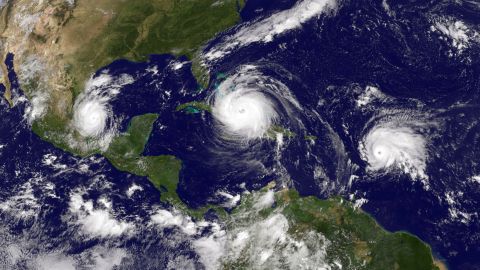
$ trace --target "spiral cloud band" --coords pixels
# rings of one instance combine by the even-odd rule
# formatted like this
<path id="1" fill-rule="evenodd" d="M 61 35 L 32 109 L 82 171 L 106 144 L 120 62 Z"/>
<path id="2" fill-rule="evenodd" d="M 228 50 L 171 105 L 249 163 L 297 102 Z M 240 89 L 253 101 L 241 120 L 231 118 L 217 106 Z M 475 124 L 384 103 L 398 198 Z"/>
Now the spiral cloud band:
<path id="1" fill-rule="evenodd" d="M 78 97 L 74 105 L 74 113 L 72 123 L 72 125 L 77 132 L 84 138 L 92 138 L 105 145 L 100 145 L 102 149 L 108 146 L 109 138 L 111 138 L 114 120 L 112 111 L 108 103 L 110 99 L 117 95 L 121 87 L 125 85 L 133 82 L 133 77 L 126 75 L 122 75 L 118 77 L 113 77 L 105 73 L 103 73 L 96 77 L 89 80 L 87 83 L 85 92 Z"/>
<path id="2" fill-rule="evenodd" d="M 100 135 L 103 131 L 106 125 L 108 114 L 105 104 L 96 100 L 92 100 L 83 103 L 79 106 L 74 116 L 75 120 L 76 127 L 78 131 L 82 136 L 87 137 L 96 137 Z"/>
<path id="3" fill-rule="evenodd" d="M 414 178 L 426 178 L 425 172 L 427 155 L 427 151 L 426 146 L 427 142 L 424 136 L 418 133 L 412 128 L 408 126 L 398 126 L 386 124 L 377 126 L 370 130 L 366 135 L 360 145 L 360 151 L 363 159 L 368 162 L 368 170 L 373 171 L 386 171 L 397 168 L 403 170 L 403 172 L 409 174 Z"/>
<path id="4" fill-rule="evenodd" d="M 288 114 L 289 110 L 289 103 L 296 102 L 289 93 L 287 87 L 279 82 L 263 76 L 253 67 L 243 67 L 239 73 L 228 78 L 222 82 L 215 93 L 211 98 L 210 102 L 212 105 L 212 114 L 219 124 L 223 134 L 232 138 L 249 140 L 254 139 L 261 138 L 273 123 L 279 122 L 282 115 Z"/>
<path id="5" fill-rule="evenodd" d="M 273 105 L 264 94 L 263 94 L 251 89 L 241 89 L 234 92 L 227 93 L 216 101 L 213 112 L 215 116 L 225 127 L 229 133 L 249 139 L 262 137 L 263 135 L 268 129 L 277 116 Z"/>

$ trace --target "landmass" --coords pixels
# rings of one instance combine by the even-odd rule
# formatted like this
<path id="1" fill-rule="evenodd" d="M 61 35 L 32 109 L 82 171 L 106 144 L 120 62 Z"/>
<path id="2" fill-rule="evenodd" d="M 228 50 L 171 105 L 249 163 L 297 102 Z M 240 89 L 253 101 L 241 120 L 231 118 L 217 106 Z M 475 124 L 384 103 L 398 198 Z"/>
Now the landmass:
<path id="1" fill-rule="evenodd" d="M 267 131 L 265 134 L 267 138 L 272 139 L 277 139 L 277 135 L 279 134 L 290 139 L 295 137 L 296 135 L 297 134 L 293 132 L 287 128 L 284 127 L 279 125 L 272 125 Z"/>
<path id="2" fill-rule="evenodd" d="M 194 59 L 203 44 L 219 32 L 231 27 L 240 20 L 239 11 L 244 5 L 244 0 L 209 0 L 201 1 L 179 0 L 140 0 L 136 1 L 96 0 L 85 0 L 71 1 L 57 0 L 36 2 L 28 0 L 8 1 L 1 6 L 0 20 L 1 56 L 11 53 L 15 54 L 15 64 L 22 88 L 30 99 L 38 97 L 44 102 L 45 110 L 39 118 L 35 120 L 33 127 L 34 132 L 57 145 L 62 145 L 62 139 L 72 117 L 72 109 L 75 98 L 83 91 L 86 81 L 99 69 L 118 59 L 126 59 L 134 61 L 147 61 L 150 54 L 170 54 Z M 3 72 L 3 80 L 8 86 L 8 76 Z M 7 88 L 7 99 L 9 92 Z"/>
<path id="3" fill-rule="evenodd" d="M 157 116 L 153 114 L 133 118 L 126 133 L 115 138 L 106 152 L 95 149 L 87 151 L 74 147 L 65 139 L 67 134 L 79 135 L 70 129 L 75 98 L 84 90 L 86 82 L 97 70 L 118 59 L 127 59 L 133 61 L 147 61 L 150 54 L 170 54 L 194 59 L 203 44 L 216 34 L 236 24 L 240 19 L 239 11 L 245 4 L 243 0 L 209 0 L 201 1 L 179 0 L 140 0 L 136 1 L 94 0 L 84 0 L 70 1 L 58 0 L 35 2 L 27 0 L 0 2 L 0 55 L 4 60 L 9 53 L 15 54 L 14 65 L 22 89 L 30 100 L 41 99 L 44 111 L 32 121 L 32 130 L 43 139 L 52 143 L 56 146 L 77 155 L 84 156 L 99 153 L 108 158 L 118 169 L 147 177 L 162 193 L 162 198 L 181 208 L 185 208 L 176 192 L 181 161 L 173 156 L 140 156 L 151 131 L 151 127 Z M 12 104 L 10 88 L 11 83 L 5 63 L 1 62 L 1 82 L 6 89 L 5 98 Z M 83 138 L 86 143 L 92 138 Z M 75 139 L 83 139 L 76 135 Z M 198 102 L 199 109 L 203 106 Z"/>
<path id="4" fill-rule="evenodd" d="M 176 107 L 176 111 L 183 111 L 187 113 L 192 114 L 198 113 L 202 111 L 212 112 L 212 109 L 210 105 L 205 102 L 197 101 L 194 101 L 190 102 L 181 104 Z"/>
<path id="5" fill-rule="evenodd" d="M 156 114 L 148 114 L 134 117 L 133 117 L 126 132 L 115 138 L 112 142 L 109 148 L 103 155 L 118 169 L 122 171 L 126 171 L 141 176 L 147 176 L 156 188 L 162 191 L 162 199 L 175 205 L 181 204 L 181 201 L 176 192 L 179 177 L 179 173 L 181 166 L 181 161 L 173 156 L 166 155 L 158 156 L 142 156 L 146 144 L 152 129 L 152 125 L 159 116 Z"/>
<path id="6" fill-rule="evenodd" d="M 223 269 L 251 269 L 266 266 L 276 269 L 288 268 L 292 264 L 288 262 L 297 259 L 307 265 L 314 263 L 316 267 L 322 267 L 322 263 L 338 267 L 334 269 L 440 269 L 433 258 L 429 246 L 416 237 L 406 232 L 399 232 L 391 233 L 382 228 L 374 219 L 351 203 L 338 197 L 325 200 L 321 200 L 315 197 L 301 197 L 297 191 L 285 188 L 275 190 L 275 186 L 272 182 L 268 187 L 258 191 L 244 195 L 239 206 L 228 217 L 226 221 L 227 227 L 230 232 L 229 238 L 234 242 L 236 250 L 232 250 L 223 262 Z M 284 256 L 284 260 L 271 259 L 276 255 L 271 255 L 266 261 L 262 262 L 262 253 L 271 250 Z M 302 248 L 309 252 L 301 252 Z M 296 259 L 297 254 L 303 256 Z M 261 231 L 256 236 L 255 231 Z"/>
<path id="7" fill-rule="evenodd" d="M 176 107 L 176 111 L 182 111 L 188 114 L 195 114 L 204 111 L 212 113 L 212 108 L 208 103 L 201 101 L 194 101 L 181 104 Z M 277 140 L 277 134 L 290 139 L 295 137 L 296 133 L 287 128 L 283 127 L 279 125 L 272 125 L 265 133 L 266 138 L 273 140 Z M 306 135 L 305 139 L 315 140 L 317 138 L 314 136 L 307 137 Z"/>
<path id="8" fill-rule="evenodd" d="M 150 54 L 170 53 L 176 56 L 184 55 L 193 60 L 193 71 L 201 85 L 209 78 L 198 62 L 196 54 L 203 44 L 217 33 L 226 29 L 239 21 L 239 9 L 244 5 L 244 1 L 228 0 L 221 1 L 211 0 L 198 1 L 182 0 L 140 0 L 136 1 L 92 0 L 65 1 L 59 0 L 34 2 L 27 0 L 2 2 L 0 17 L 1 57 L 11 53 L 15 54 L 15 65 L 22 88 L 30 100 L 41 97 L 45 104 L 45 110 L 33 122 L 33 131 L 46 140 L 77 155 L 87 155 L 64 144 L 62 138 L 69 128 L 75 98 L 84 90 L 85 82 L 99 69 L 118 59 L 126 59 L 134 61 L 147 61 Z M 314 235 L 315 245 L 324 243 L 328 263 L 343 265 L 357 269 L 443 269 L 434 262 L 430 248 L 416 237 L 404 232 L 390 233 L 381 228 L 372 218 L 341 198 L 323 200 L 313 197 L 300 197 L 296 191 L 284 188 L 274 191 L 272 185 L 258 192 L 246 193 L 239 205 L 229 214 L 220 206 L 208 205 L 199 209 L 192 209 L 185 205 L 177 193 L 181 161 L 172 155 L 144 156 L 143 152 L 158 114 L 146 114 L 132 118 L 128 129 L 113 140 L 107 150 L 101 153 L 118 169 L 148 178 L 161 193 L 161 198 L 186 214 L 199 219 L 211 208 L 232 232 L 282 216 L 288 221 L 287 236 L 294 240 L 308 242 L 307 236 Z M 255 246 L 255 241 L 242 248 L 237 257 L 223 260 L 223 268 L 250 268 L 254 262 L 248 256 Z M 296 136 L 292 131 L 275 125 L 267 132 L 267 136 L 283 135 L 290 138 Z M 176 110 L 186 110 L 190 109 L 210 111 L 210 106 L 201 102 L 191 102 L 180 106 Z M 12 103 L 7 69 L 2 65 L 2 83 L 6 89 L 5 97 Z M 273 194 L 275 203 L 265 202 L 258 205 L 260 199 Z M 281 244 L 276 251 L 287 248 Z"/>
<path id="9" fill-rule="evenodd" d="M 312 248 L 306 236 L 312 237 L 312 233 L 318 234 L 315 240 L 325 246 L 325 263 L 344 266 L 348 269 L 434 269 L 441 270 L 446 269 L 445 265 L 434 259 L 429 246 L 416 237 L 406 232 L 389 232 L 382 228 L 373 218 L 351 203 L 339 197 L 323 200 L 311 196 L 302 198 L 297 191 L 286 188 L 275 189 L 274 181 L 259 191 L 245 192 L 240 202 L 229 214 L 221 205 L 207 205 L 198 209 L 193 209 L 184 204 L 176 192 L 181 161 L 170 156 L 141 156 L 158 114 L 147 114 L 133 118 L 126 132 L 116 138 L 105 155 L 118 169 L 145 176 L 161 191 L 161 198 L 183 212 L 197 219 L 202 219 L 205 213 L 213 210 L 226 226 L 233 239 L 239 237 L 234 234 L 255 230 L 281 215 L 288 223 L 288 229 L 284 233 L 297 243 L 305 242 L 308 248 Z M 255 243 L 262 240 L 253 235 L 235 256 L 226 255 L 222 262 L 222 269 L 246 269 L 255 267 L 258 260 L 253 254 L 260 251 Z M 289 247 L 284 243 L 278 243 L 273 249 L 280 255 Z"/>
<path id="10" fill-rule="evenodd" d="M 103 154 L 118 170 L 129 172 L 141 176 L 146 176 L 149 180 L 161 193 L 161 200 L 170 204 L 184 213 L 197 219 L 201 219 L 207 211 L 212 210 L 222 217 L 226 215 L 225 209 L 217 205 L 208 204 L 202 207 L 196 209 L 190 208 L 182 201 L 177 192 L 179 180 L 179 175 L 182 165 L 182 161 L 171 155 L 149 156 L 143 156 L 144 149 L 151 133 L 154 122 L 158 119 L 158 114 L 147 114 L 137 116 L 132 118 L 126 131 L 114 139 L 110 145 L 109 149 Z"/>

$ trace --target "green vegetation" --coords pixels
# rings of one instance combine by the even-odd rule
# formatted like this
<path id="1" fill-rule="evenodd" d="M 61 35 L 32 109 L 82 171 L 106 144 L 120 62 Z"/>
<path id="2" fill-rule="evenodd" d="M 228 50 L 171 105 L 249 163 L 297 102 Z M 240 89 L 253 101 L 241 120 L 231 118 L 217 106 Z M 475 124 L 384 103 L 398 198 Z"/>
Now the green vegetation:
<path id="1" fill-rule="evenodd" d="M 267 130 L 266 135 L 267 137 L 271 139 L 276 139 L 277 135 L 277 134 L 281 134 L 286 137 L 290 139 L 295 137 L 296 135 L 296 134 L 288 129 L 278 125 L 273 125 Z"/>
<path id="2" fill-rule="evenodd" d="M 170 155 L 152 156 L 143 156 L 142 154 L 153 127 L 152 127 L 158 116 L 157 114 L 147 114 L 133 117 L 126 132 L 115 138 L 110 145 L 109 149 L 103 154 L 117 169 L 135 174 L 141 176 L 146 176 L 161 193 L 161 200 L 171 204 L 186 214 L 198 219 L 202 218 L 205 213 L 211 209 L 215 211 L 220 216 L 226 216 L 226 212 L 221 206 L 211 205 L 207 205 L 198 209 L 192 209 L 185 205 L 176 192 L 179 180 L 179 174 L 181 167 L 181 161 L 175 157 Z"/>
<path id="3" fill-rule="evenodd" d="M 210 75 L 206 67 L 202 66 L 201 60 L 198 54 L 192 60 L 192 73 L 194 77 L 195 77 L 201 89 L 203 89 L 207 88 L 210 79 Z"/>
<path id="4" fill-rule="evenodd" d="M 44 35 L 34 34 L 29 38 L 33 41 L 26 47 L 33 49 L 39 47 L 46 60 L 59 74 L 50 86 L 60 85 L 59 90 L 50 92 L 52 100 L 46 116 L 33 124 L 33 131 L 58 147 L 79 155 L 98 153 L 99 149 L 91 149 L 86 153 L 70 145 L 66 138 L 72 136 L 88 145 L 89 140 L 78 136 L 70 127 L 74 99 L 82 91 L 89 76 L 100 68 L 118 59 L 125 59 L 145 62 L 150 54 L 170 53 L 176 56 L 184 55 L 192 59 L 192 71 L 200 85 L 207 86 L 209 73 L 201 65 L 198 55 L 199 48 L 217 33 L 235 24 L 239 19 L 238 9 L 244 6 L 244 0 L 203 0 L 199 1 L 183 0 L 144 0 L 128 1 L 106 0 L 77 0 L 74 10 L 59 9 L 62 23 L 51 33 Z M 180 160 L 170 155 L 144 156 L 143 152 L 158 114 L 145 114 L 133 118 L 126 132 L 114 138 L 107 151 L 102 153 L 117 169 L 148 178 L 161 193 L 161 199 L 171 204 L 184 213 L 199 219 L 211 208 L 226 222 L 229 229 L 234 229 L 240 225 L 249 225 L 279 213 L 285 216 L 289 223 L 288 233 L 294 238 L 300 239 L 309 231 L 319 232 L 332 242 L 327 248 L 329 264 L 337 260 L 347 269 L 436 269 L 429 247 L 412 235 L 403 232 L 391 233 L 384 230 L 371 217 L 339 198 L 324 200 L 312 197 L 301 198 L 297 192 L 292 190 L 282 190 L 275 193 L 276 206 L 255 210 L 256 196 L 264 194 L 272 185 L 259 192 L 254 192 L 244 196 L 240 205 L 229 215 L 221 206 L 207 205 L 199 209 L 192 209 L 184 204 L 177 193 L 179 174 L 182 164 Z M 212 110 L 208 104 L 194 101 L 177 106 L 177 111 L 195 112 Z M 279 134 L 291 139 L 297 135 L 289 129 L 276 125 L 267 130 L 267 137 L 274 139 Z M 0 30 L 6 27 L 9 4 L 0 17 Z M 29 85 L 21 85 L 32 93 L 37 87 L 34 81 Z M 316 136 L 304 136 L 309 140 L 315 140 Z M 218 79 L 222 79 L 225 74 L 218 74 Z"/>
<path id="5" fill-rule="evenodd" d="M 305 134 L 304 139 L 308 141 L 313 141 L 317 140 L 317 136 L 311 135 L 306 135 Z"/>
<path id="6" fill-rule="evenodd" d="M 51 105 L 46 115 L 41 119 L 33 123 L 32 129 L 37 135 L 59 147 L 82 157 L 99 151 L 99 149 L 81 149 L 72 144 L 69 140 L 73 139 L 87 145 L 91 143 L 88 138 L 83 138 L 70 128 L 70 123 L 73 114 L 72 109 L 74 98 L 82 91 L 89 76 L 102 67 L 118 59 L 126 59 L 136 61 L 146 61 L 149 55 L 169 53 L 177 56 L 184 55 L 193 60 L 200 47 L 217 33 L 226 29 L 240 20 L 239 11 L 244 5 L 244 0 L 206 0 L 202 1 L 180 0 L 150 0 L 124 1 L 104 0 L 100 1 L 85 0 L 76 2 L 72 17 L 65 21 L 65 26 L 59 30 L 59 41 L 61 46 L 45 53 L 61 53 L 65 75 L 62 79 L 70 83 L 72 98 L 66 100 L 64 95 L 58 95 L 59 103 L 56 95 L 52 95 L 52 104 L 65 104 L 65 108 L 61 110 L 56 109 Z M 148 177 L 159 190 L 163 190 L 162 199 L 182 208 L 186 208 L 177 195 L 178 176 L 181 165 L 179 160 L 171 156 L 146 157 L 141 154 L 151 131 L 151 127 L 157 115 L 144 115 L 132 119 L 131 125 L 126 133 L 114 139 L 107 152 L 103 153 L 115 167 L 121 170 Z M 200 102 L 192 102 L 182 109 L 193 111 L 198 110 L 212 111 L 209 106 Z M 35 35 L 31 36 L 33 43 L 54 44 L 51 42 L 39 42 L 47 37 Z M 67 16 L 67 9 L 58 9 L 64 13 L 62 16 Z M 196 215 L 205 208 L 191 214 Z M 33 88 L 25 85 L 28 89 Z"/>
<path id="7" fill-rule="evenodd" d="M 62 75 L 55 81 L 55 85 L 62 85 L 67 94 L 52 94 L 47 116 L 36 121 L 33 126 L 34 132 L 44 139 L 49 141 L 57 146 L 82 155 L 86 155 L 68 146 L 65 134 L 71 132 L 68 125 L 72 117 L 73 102 L 76 96 L 84 90 L 85 83 L 92 74 L 102 67 L 118 59 L 126 59 L 134 61 L 146 61 L 151 54 L 163 54 L 168 53 L 178 56 L 184 55 L 191 59 L 194 63 L 192 70 L 202 85 L 200 76 L 209 78 L 202 67 L 200 73 L 195 71 L 200 67 L 195 64 L 198 59 L 197 55 L 202 45 L 217 34 L 238 22 L 240 18 L 239 11 L 244 5 L 244 0 L 204 0 L 200 1 L 182 0 L 148 0 L 126 1 L 104 0 L 100 1 L 85 0 L 77 2 L 71 16 L 58 31 L 58 48 L 53 46 L 45 52 L 46 56 L 58 55 L 52 63 L 62 62 Z M 59 9 L 60 15 L 65 17 L 71 12 L 66 9 Z M 32 43 L 38 43 L 39 36 L 36 34 L 31 36 Z M 56 38 L 54 42 L 40 42 L 42 44 L 57 44 Z M 48 37 L 42 35 L 42 40 Z M 60 110 L 59 105 L 63 106 Z"/>
<path id="8" fill-rule="evenodd" d="M 439 269 L 433 259 L 430 248 L 419 239 L 412 235 L 404 232 L 388 232 L 378 225 L 372 217 L 340 198 L 321 200 L 315 197 L 300 197 L 297 191 L 285 189 L 275 192 L 275 203 L 272 208 L 268 206 L 258 211 L 255 206 L 273 185 L 262 190 L 244 196 L 239 207 L 233 211 L 227 222 L 230 231 L 237 232 L 262 229 L 261 225 L 274 216 L 281 214 L 288 220 L 288 230 L 286 234 L 293 238 L 295 243 L 304 242 L 309 249 L 316 247 L 307 241 L 312 240 L 312 232 L 322 235 L 327 239 L 328 244 L 321 244 L 322 240 L 316 241 L 325 247 L 325 262 L 331 265 L 338 263 L 342 265 L 344 269 L 407 269 L 430 270 Z M 253 238 L 246 245 L 239 258 L 228 258 L 224 263 L 225 268 L 246 269 L 250 267 L 257 239 Z M 287 244 L 283 243 L 270 248 L 284 255 Z M 279 234 L 279 228 L 268 228 L 274 233 Z"/>
<path id="9" fill-rule="evenodd" d="M 202 111 L 212 112 L 212 109 L 210 105 L 204 102 L 194 101 L 192 102 L 190 102 L 178 105 L 176 108 L 176 111 L 183 111 L 187 113 L 192 114 L 198 113 Z"/>
<path id="10" fill-rule="evenodd" d="M 200 220 L 206 212 L 211 209 L 217 213 L 221 220 L 225 221 L 229 232 L 237 232 L 241 230 L 254 230 L 268 219 L 279 214 L 283 215 L 288 221 L 288 235 L 295 241 L 307 241 L 307 246 L 312 245 L 311 240 L 321 246 L 323 240 L 307 238 L 314 232 L 325 237 L 329 244 L 325 246 L 326 256 L 326 263 L 332 264 L 337 261 L 346 269 L 421 269 L 439 269 L 434 262 L 430 248 L 419 239 L 405 232 L 390 233 L 386 231 L 377 224 L 374 219 L 360 210 L 354 208 L 352 204 L 340 198 L 321 200 L 315 197 L 300 197 L 296 191 L 287 189 L 276 192 L 275 197 L 276 204 L 272 207 L 256 208 L 260 197 L 275 186 L 271 183 L 263 190 L 244 195 L 239 206 L 229 214 L 219 205 L 207 205 L 199 209 L 192 209 L 185 205 L 176 193 L 181 165 L 181 161 L 172 156 L 143 156 L 142 153 L 152 130 L 152 126 L 158 116 L 157 114 L 147 114 L 134 117 L 131 121 L 127 131 L 114 139 L 105 155 L 116 168 L 142 176 L 146 176 L 161 193 L 161 200 L 170 203 L 185 214 Z M 229 257 L 224 262 L 224 268 L 247 269 L 251 267 L 251 251 L 242 251 L 241 257 L 233 260 Z M 274 128 L 275 132 L 287 132 L 282 128 Z M 246 249 L 256 245 L 249 244 Z M 279 249 L 286 248 L 280 244 Z M 279 250 L 279 254 L 286 254 Z"/>
<path id="11" fill-rule="evenodd" d="M 202 45 L 217 33 L 224 30 L 238 22 L 240 17 L 238 11 L 243 5 L 243 1 L 231 0 L 218 1 L 212 0 L 193 1 L 189 0 L 139 0 L 135 1 L 123 1 L 116 3 L 115 14 L 98 37 L 81 49 L 72 61 L 72 74 L 76 74 L 81 87 L 85 79 L 93 72 L 99 68 L 117 59 L 124 58 L 136 61 L 145 61 L 150 54 L 157 54 L 170 53 L 177 56 L 184 55 L 192 59 Z"/>
<path id="12" fill-rule="evenodd" d="M 147 114 L 138 116 L 132 118 L 127 129 L 127 132 L 116 138 L 111 144 L 106 154 L 112 154 L 119 158 L 131 159 L 132 158 L 137 157 L 142 154 L 146 143 L 152 130 L 153 123 L 157 120 L 158 116 L 157 114 Z"/>
<path id="13" fill-rule="evenodd" d="M 277 194 L 279 205 L 285 207 L 283 212 L 294 225 L 290 230 L 298 234 L 307 229 L 313 229 L 321 233 L 332 241 L 332 245 L 327 249 L 327 253 L 341 261 L 343 266 L 350 265 L 349 269 L 437 269 L 433 260 L 430 248 L 419 239 L 414 236 L 404 232 L 391 233 L 386 231 L 377 224 L 374 219 L 360 210 L 353 207 L 351 203 L 347 202 L 340 198 L 335 198 L 323 201 L 315 197 L 307 197 L 301 198 L 296 191 L 286 190 Z"/>
<path id="14" fill-rule="evenodd" d="M 183 205 L 176 191 L 179 177 L 179 173 L 181 166 L 181 161 L 173 156 L 164 155 L 160 156 L 141 156 L 150 134 L 152 130 L 152 126 L 158 116 L 157 114 L 147 114 L 133 117 L 126 132 L 113 140 L 108 150 L 104 155 L 116 168 L 122 171 L 126 171 L 141 176 L 147 176 L 149 180 L 153 183 L 156 188 L 162 191 L 161 197 L 165 202 L 169 202 L 175 205 Z"/>

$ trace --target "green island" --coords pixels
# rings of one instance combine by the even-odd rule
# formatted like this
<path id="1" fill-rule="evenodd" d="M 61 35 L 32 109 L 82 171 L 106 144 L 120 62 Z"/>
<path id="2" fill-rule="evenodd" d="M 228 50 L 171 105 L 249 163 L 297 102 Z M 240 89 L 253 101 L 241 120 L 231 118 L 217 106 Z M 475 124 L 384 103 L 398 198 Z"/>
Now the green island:
<path id="1" fill-rule="evenodd" d="M 212 113 L 212 108 L 208 103 L 201 101 L 194 101 L 181 104 L 176 107 L 176 111 L 182 111 L 188 114 L 196 114 L 204 111 Z M 273 140 L 276 140 L 279 134 L 285 137 L 290 139 L 295 137 L 296 133 L 286 128 L 279 125 L 272 125 L 265 133 L 266 138 Z M 315 140 L 317 138 L 314 136 L 307 137 L 306 135 L 305 139 Z"/>
<path id="2" fill-rule="evenodd" d="M 87 156 L 96 153 L 102 154 L 119 170 L 146 177 L 160 191 L 162 200 L 196 219 L 202 219 L 207 211 L 214 210 L 230 231 L 234 233 L 269 220 L 273 217 L 284 217 L 288 222 L 288 237 L 312 247 L 324 242 L 323 235 L 327 240 L 325 261 L 330 264 L 337 262 L 348 269 L 446 269 L 441 263 L 434 261 L 429 247 L 417 238 L 405 232 L 390 233 L 381 228 L 372 217 L 353 207 L 351 203 L 339 198 L 323 200 L 313 197 L 300 197 L 296 191 L 287 189 L 276 190 L 274 194 L 275 204 L 267 207 L 258 207 L 259 200 L 271 191 L 274 185 L 244 195 L 239 205 L 228 214 L 223 207 L 216 205 L 207 205 L 198 209 L 189 208 L 179 197 L 177 190 L 182 161 L 172 155 L 143 156 L 144 149 L 158 115 L 154 114 L 139 115 L 131 119 L 127 131 L 114 138 L 106 152 L 95 149 L 85 151 L 71 146 L 65 138 L 70 135 L 77 139 L 82 140 L 71 128 L 74 99 L 84 90 L 86 82 L 94 72 L 116 60 L 147 61 L 149 55 L 169 53 L 175 56 L 185 56 L 192 60 L 192 71 L 200 85 L 205 85 L 209 75 L 200 64 L 198 54 L 199 48 L 216 34 L 239 22 L 239 10 L 245 5 L 244 0 L 204 0 L 200 1 L 184 0 L 139 0 L 135 1 L 97 0 L 79 0 L 72 6 L 62 0 L 42 1 L 34 8 L 30 7 L 28 1 L 9 1 L 1 10 L 0 30 L 8 42 L 1 54 L 14 53 L 17 67 L 22 65 L 31 55 L 39 58 L 51 72 L 44 72 L 44 77 L 35 77 L 21 85 L 30 99 L 40 88 L 49 89 L 49 101 L 46 114 L 33 123 L 32 130 L 45 140 L 76 155 Z M 237 256 L 226 258 L 222 263 L 223 269 L 251 269 L 255 262 L 251 260 L 255 245 L 254 241 L 246 245 Z M 39 15 L 39 23 L 28 36 L 17 35 L 22 32 L 12 15 L 21 12 Z M 177 106 L 177 111 L 212 111 L 208 104 L 200 102 L 191 102 Z M 295 134 L 282 126 L 273 126 L 266 135 L 274 140 L 279 133 L 291 139 Z M 6 96 L 9 101 L 9 81 L 5 72 L 2 81 L 7 88 Z M 275 252 L 285 250 L 289 246 L 280 244 L 275 247 Z M 313 242 L 306 238 L 313 235 Z"/>
<path id="3" fill-rule="evenodd" d="M 190 102 L 181 104 L 176 107 L 176 111 L 183 111 L 189 114 L 194 114 L 199 113 L 202 111 L 206 111 L 210 113 L 212 112 L 212 109 L 210 105 L 205 102 L 197 101 L 194 101 Z"/>
<path id="4" fill-rule="evenodd" d="M 303 242 L 309 248 L 314 248 L 312 240 L 325 244 L 325 262 L 331 265 L 338 263 L 348 269 L 446 269 L 442 263 L 434 260 L 430 248 L 418 238 L 406 232 L 398 232 L 392 233 L 385 230 L 370 216 L 338 196 L 324 201 L 312 196 L 302 197 L 294 189 L 280 189 L 273 192 L 276 186 L 273 182 L 261 190 L 244 193 L 238 206 L 228 213 L 219 205 L 207 205 L 198 209 L 193 209 L 184 204 L 176 192 L 181 161 L 171 156 L 141 156 L 158 114 L 147 114 L 133 117 L 126 132 L 116 138 L 104 156 L 118 169 L 147 177 L 161 193 L 161 199 L 188 215 L 200 220 L 207 211 L 213 210 L 226 225 L 228 233 L 233 234 L 250 230 L 252 234 L 271 219 L 280 215 L 288 221 L 288 229 L 285 233 L 292 241 Z M 222 262 L 222 269 L 250 269 L 255 266 L 255 259 L 252 254 L 259 239 L 251 238 L 238 256 L 226 256 Z M 273 249 L 280 254 L 284 254 L 284 249 L 289 248 L 288 244 L 278 244 Z M 273 193 L 274 203 L 263 203 L 268 193 Z M 311 238 L 313 232 L 318 238 Z"/>
<path id="5" fill-rule="evenodd" d="M 296 135 L 296 134 L 287 128 L 283 127 L 279 125 L 273 125 L 266 131 L 265 135 L 267 138 L 275 140 L 276 139 L 278 134 L 280 134 L 290 139 L 295 137 Z"/>
<path id="6" fill-rule="evenodd" d="M 311 135 L 305 135 L 304 138 L 305 140 L 315 142 L 313 141 L 317 140 L 317 136 Z"/>
<path id="7" fill-rule="evenodd" d="M 29 99 L 47 88 L 48 96 L 47 112 L 33 123 L 33 129 L 36 134 L 62 148 L 66 147 L 65 134 L 70 132 L 69 124 L 73 116 L 73 105 L 76 97 L 81 93 L 92 74 L 116 60 L 123 59 L 134 61 L 147 61 L 151 54 L 170 54 L 176 57 L 185 56 L 192 61 L 192 72 L 203 85 L 208 81 L 208 74 L 200 65 L 198 56 L 203 45 L 218 33 L 236 24 L 240 19 L 239 11 L 245 5 L 244 0 L 205 0 L 201 1 L 181 0 L 139 0 L 133 1 L 99 0 L 77 0 L 72 5 L 63 0 L 42 1 L 38 6 L 32 7 L 28 1 L 8 1 L 0 10 L 1 21 L 0 30 L 2 36 L 8 38 L 7 44 L 23 44 L 19 47 L 12 45 L 5 46 L 0 53 L 3 59 L 8 52 L 15 53 L 15 66 L 22 66 L 31 59 L 37 58 L 44 64 L 45 72 L 22 82 L 22 87 Z M 39 17 L 37 24 L 33 25 L 31 32 L 25 37 L 19 34 L 24 31 L 15 19 L 15 13 L 28 14 Z M 9 79 L 4 72 L 2 80 L 7 88 L 6 97 L 9 101 Z M 78 150 L 68 149 L 81 155 Z"/>

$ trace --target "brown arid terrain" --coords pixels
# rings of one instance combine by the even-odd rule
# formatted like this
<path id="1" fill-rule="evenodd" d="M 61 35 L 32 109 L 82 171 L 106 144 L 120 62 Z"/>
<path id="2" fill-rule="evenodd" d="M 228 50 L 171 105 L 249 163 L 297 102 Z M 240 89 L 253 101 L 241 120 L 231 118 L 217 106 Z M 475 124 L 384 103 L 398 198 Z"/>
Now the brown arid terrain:
<path id="1" fill-rule="evenodd" d="M 7 4 L 2 10 L 2 55 L 4 59 L 7 53 L 13 53 L 15 57 L 15 66 L 24 89 L 30 97 L 41 94 L 43 92 L 56 102 L 50 102 L 51 108 L 61 116 L 68 110 L 65 110 L 72 101 L 71 86 L 72 81 L 65 68 L 66 64 L 65 57 L 68 53 L 61 41 L 60 36 L 66 23 L 72 15 L 72 7 L 63 1 L 41 2 L 37 5 L 29 1 L 15 1 Z M 8 83 L 8 79 L 4 71 L 4 81 Z"/>
<path id="2" fill-rule="evenodd" d="M 217 33 L 235 24 L 239 20 L 238 7 L 243 5 L 235 0 L 213 1 L 161 0 L 150 1 L 82 0 L 75 1 L 55 0 L 36 1 L 22 0 L 12 0 L 5 3 L 1 10 L 1 37 L 0 56 L 4 59 L 8 53 L 14 54 L 14 65 L 21 86 L 33 104 L 33 109 L 29 115 L 34 131 L 45 139 L 61 145 L 58 138 L 65 133 L 72 114 L 72 108 L 76 96 L 83 91 L 85 83 L 95 71 L 117 59 L 125 58 L 134 61 L 146 61 L 149 54 L 171 53 L 178 56 L 185 55 L 192 59 L 203 44 Z M 9 98 L 9 84 L 5 66 L 2 66 L 3 81 L 7 89 L 7 98 Z"/>

